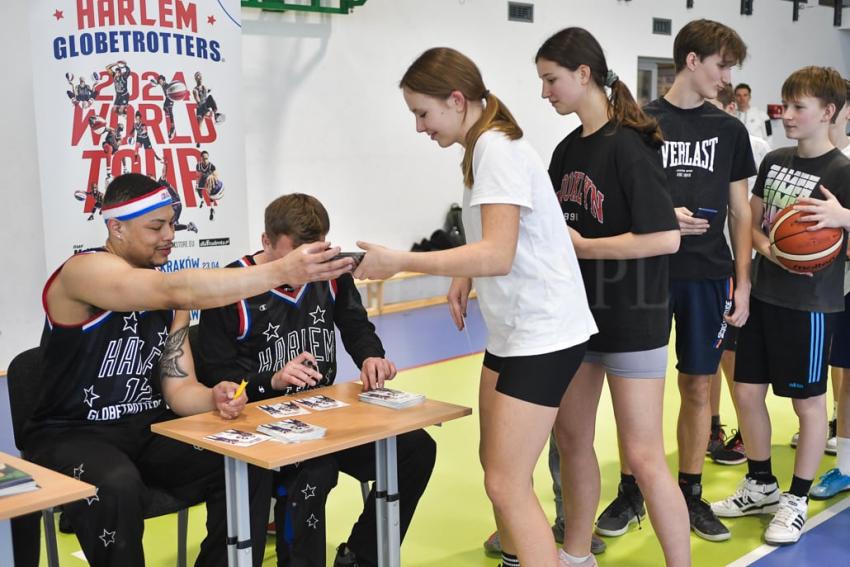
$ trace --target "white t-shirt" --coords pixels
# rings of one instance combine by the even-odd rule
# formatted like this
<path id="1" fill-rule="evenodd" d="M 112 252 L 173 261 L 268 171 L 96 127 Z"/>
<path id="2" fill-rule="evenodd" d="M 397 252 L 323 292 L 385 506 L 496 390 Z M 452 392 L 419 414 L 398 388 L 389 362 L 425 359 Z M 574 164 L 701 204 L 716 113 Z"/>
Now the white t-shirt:
<path id="1" fill-rule="evenodd" d="M 548 174 L 538 155 L 524 139 L 511 140 L 502 133 L 489 130 L 480 136 L 474 148 L 473 161 L 474 183 L 472 189 L 464 191 L 463 220 L 467 241 L 471 243 L 482 240 L 481 204 L 511 204 L 520 206 L 519 233 L 513 267 L 508 275 L 475 278 L 475 286 L 480 299 L 480 306 L 488 331 L 487 351 L 498 356 L 525 356 L 554 352 L 585 342 L 597 329 L 589 308 L 576 256 Z"/>
<path id="2" fill-rule="evenodd" d="M 737 111 L 736 115 L 739 120 L 744 123 L 751 136 L 759 137 L 769 143 L 770 139 L 767 133 L 765 124 L 770 118 L 765 112 L 758 108 L 751 105 L 746 112 L 741 111 Z"/>

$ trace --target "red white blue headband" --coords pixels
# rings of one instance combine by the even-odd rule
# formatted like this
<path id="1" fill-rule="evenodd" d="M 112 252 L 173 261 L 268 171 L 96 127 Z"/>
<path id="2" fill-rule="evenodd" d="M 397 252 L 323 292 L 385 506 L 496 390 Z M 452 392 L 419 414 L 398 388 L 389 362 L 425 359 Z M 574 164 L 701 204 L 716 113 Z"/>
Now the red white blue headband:
<path id="1" fill-rule="evenodd" d="M 171 205 L 172 201 L 170 194 L 165 187 L 159 187 L 146 194 L 127 201 L 116 203 L 103 207 L 102 211 L 104 220 L 116 219 L 122 221 L 129 220 L 141 216 L 159 208 L 166 206 Z"/>

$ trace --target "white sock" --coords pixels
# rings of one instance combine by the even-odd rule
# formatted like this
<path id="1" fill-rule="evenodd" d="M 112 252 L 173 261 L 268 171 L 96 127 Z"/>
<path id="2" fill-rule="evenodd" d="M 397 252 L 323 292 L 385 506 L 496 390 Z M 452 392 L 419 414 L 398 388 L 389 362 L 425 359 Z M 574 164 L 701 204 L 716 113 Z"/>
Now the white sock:
<path id="1" fill-rule="evenodd" d="M 563 558 L 569 562 L 573 564 L 579 564 L 583 563 L 588 560 L 591 556 L 590 554 L 582 557 L 573 556 L 569 554 L 561 547 L 559 550 L 559 555 Z"/>
<path id="2" fill-rule="evenodd" d="M 837 437 L 837 467 L 842 474 L 850 476 L 850 438 L 840 437 Z"/>

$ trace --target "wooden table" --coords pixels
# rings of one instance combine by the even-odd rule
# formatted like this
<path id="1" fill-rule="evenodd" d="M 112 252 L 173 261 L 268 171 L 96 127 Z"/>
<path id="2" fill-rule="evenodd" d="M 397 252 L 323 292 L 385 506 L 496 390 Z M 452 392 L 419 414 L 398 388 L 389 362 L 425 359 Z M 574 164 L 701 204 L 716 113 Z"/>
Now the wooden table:
<path id="1" fill-rule="evenodd" d="M 225 420 L 211 412 L 154 424 L 151 429 L 156 433 L 221 454 L 225 457 L 225 480 L 227 497 L 228 549 L 228 565 L 251 566 L 251 556 L 247 464 L 273 469 L 371 442 L 376 443 L 376 497 L 378 533 L 378 561 L 380 567 L 398 567 L 400 563 L 399 513 L 396 450 L 396 436 L 428 426 L 438 424 L 472 414 L 469 408 L 427 399 L 423 404 L 400 410 L 391 409 L 360 402 L 356 397 L 361 391 L 360 382 L 350 382 L 249 404 L 236 420 Z M 326 436 L 319 440 L 290 444 L 268 441 L 248 447 L 235 447 L 203 438 L 229 428 L 254 432 L 259 424 L 277 421 L 256 406 L 321 394 L 345 402 L 350 406 L 321 412 L 311 410 L 310 414 L 296 417 L 306 422 L 327 428 Z"/>
<path id="2" fill-rule="evenodd" d="M 34 491 L 8 496 L 0 497 L 0 529 L 4 534 L 0 538 L 11 540 L 10 519 L 95 495 L 96 491 L 94 486 L 19 458 L 0 452 L 0 463 L 7 464 L 24 471 L 28 473 L 33 477 L 40 488 Z M 12 545 L 4 546 L 0 556 L 0 565 L 14 565 Z"/>

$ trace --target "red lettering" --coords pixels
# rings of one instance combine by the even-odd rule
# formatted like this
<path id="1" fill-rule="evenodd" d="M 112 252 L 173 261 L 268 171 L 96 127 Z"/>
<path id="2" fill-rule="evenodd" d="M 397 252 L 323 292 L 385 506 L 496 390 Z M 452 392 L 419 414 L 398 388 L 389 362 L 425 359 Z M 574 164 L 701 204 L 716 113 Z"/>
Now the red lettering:
<path id="1" fill-rule="evenodd" d="M 186 206 L 189 207 L 195 207 L 197 202 L 193 184 L 199 178 L 195 168 L 200 159 L 200 150 L 193 148 L 178 148 L 176 151 L 177 155 L 178 169 L 180 173 L 180 182 Z"/>
<path id="2" fill-rule="evenodd" d="M 108 25 L 111 26 L 115 25 L 115 16 L 113 8 L 112 0 L 99 0 L 98 5 L 98 24 L 101 28 Z"/>
<path id="3" fill-rule="evenodd" d="M 178 28 L 183 29 L 190 28 L 193 33 L 197 33 L 197 17 L 196 4 L 192 3 L 185 5 L 179 0 L 176 2 L 176 19 Z"/>
<path id="4" fill-rule="evenodd" d="M 140 21 L 141 25 L 152 26 L 156 24 L 156 20 L 152 19 L 153 18 L 148 18 L 146 11 L 147 9 L 146 5 L 146 1 L 142 0 L 140 4 Z"/>
<path id="5" fill-rule="evenodd" d="M 119 25 L 137 25 L 133 14 L 133 0 L 118 0 L 117 14 Z"/>
<path id="6" fill-rule="evenodd" d="M 77 25 L 79 30 L 95 26 L 94 25 L 94 6 L 91 0 L 77 0 Z"/>
<path id="7" fill-rule="evenodd" d="M 173 20 L 171 18 L 173 15 L 172 0 L 159 0 L 158 4 L 159 6 L 159 14 L 160 26 L 166 28 L 174 28 Z"/>
<path id="8" fill-rule="evenodd" d="M 188 103 L 186 108 L 192 130 L 192 136 L 196 143 L 207 144 L 216 140 L 217 136 L 214 121 L 207 115 L 201 123 L 207 126 L 207 133 L 202 135 L 201 128 L 201 124 L 198 123 L 196 116 L 196 111 L 197 105 L 194 103 Z"/>

